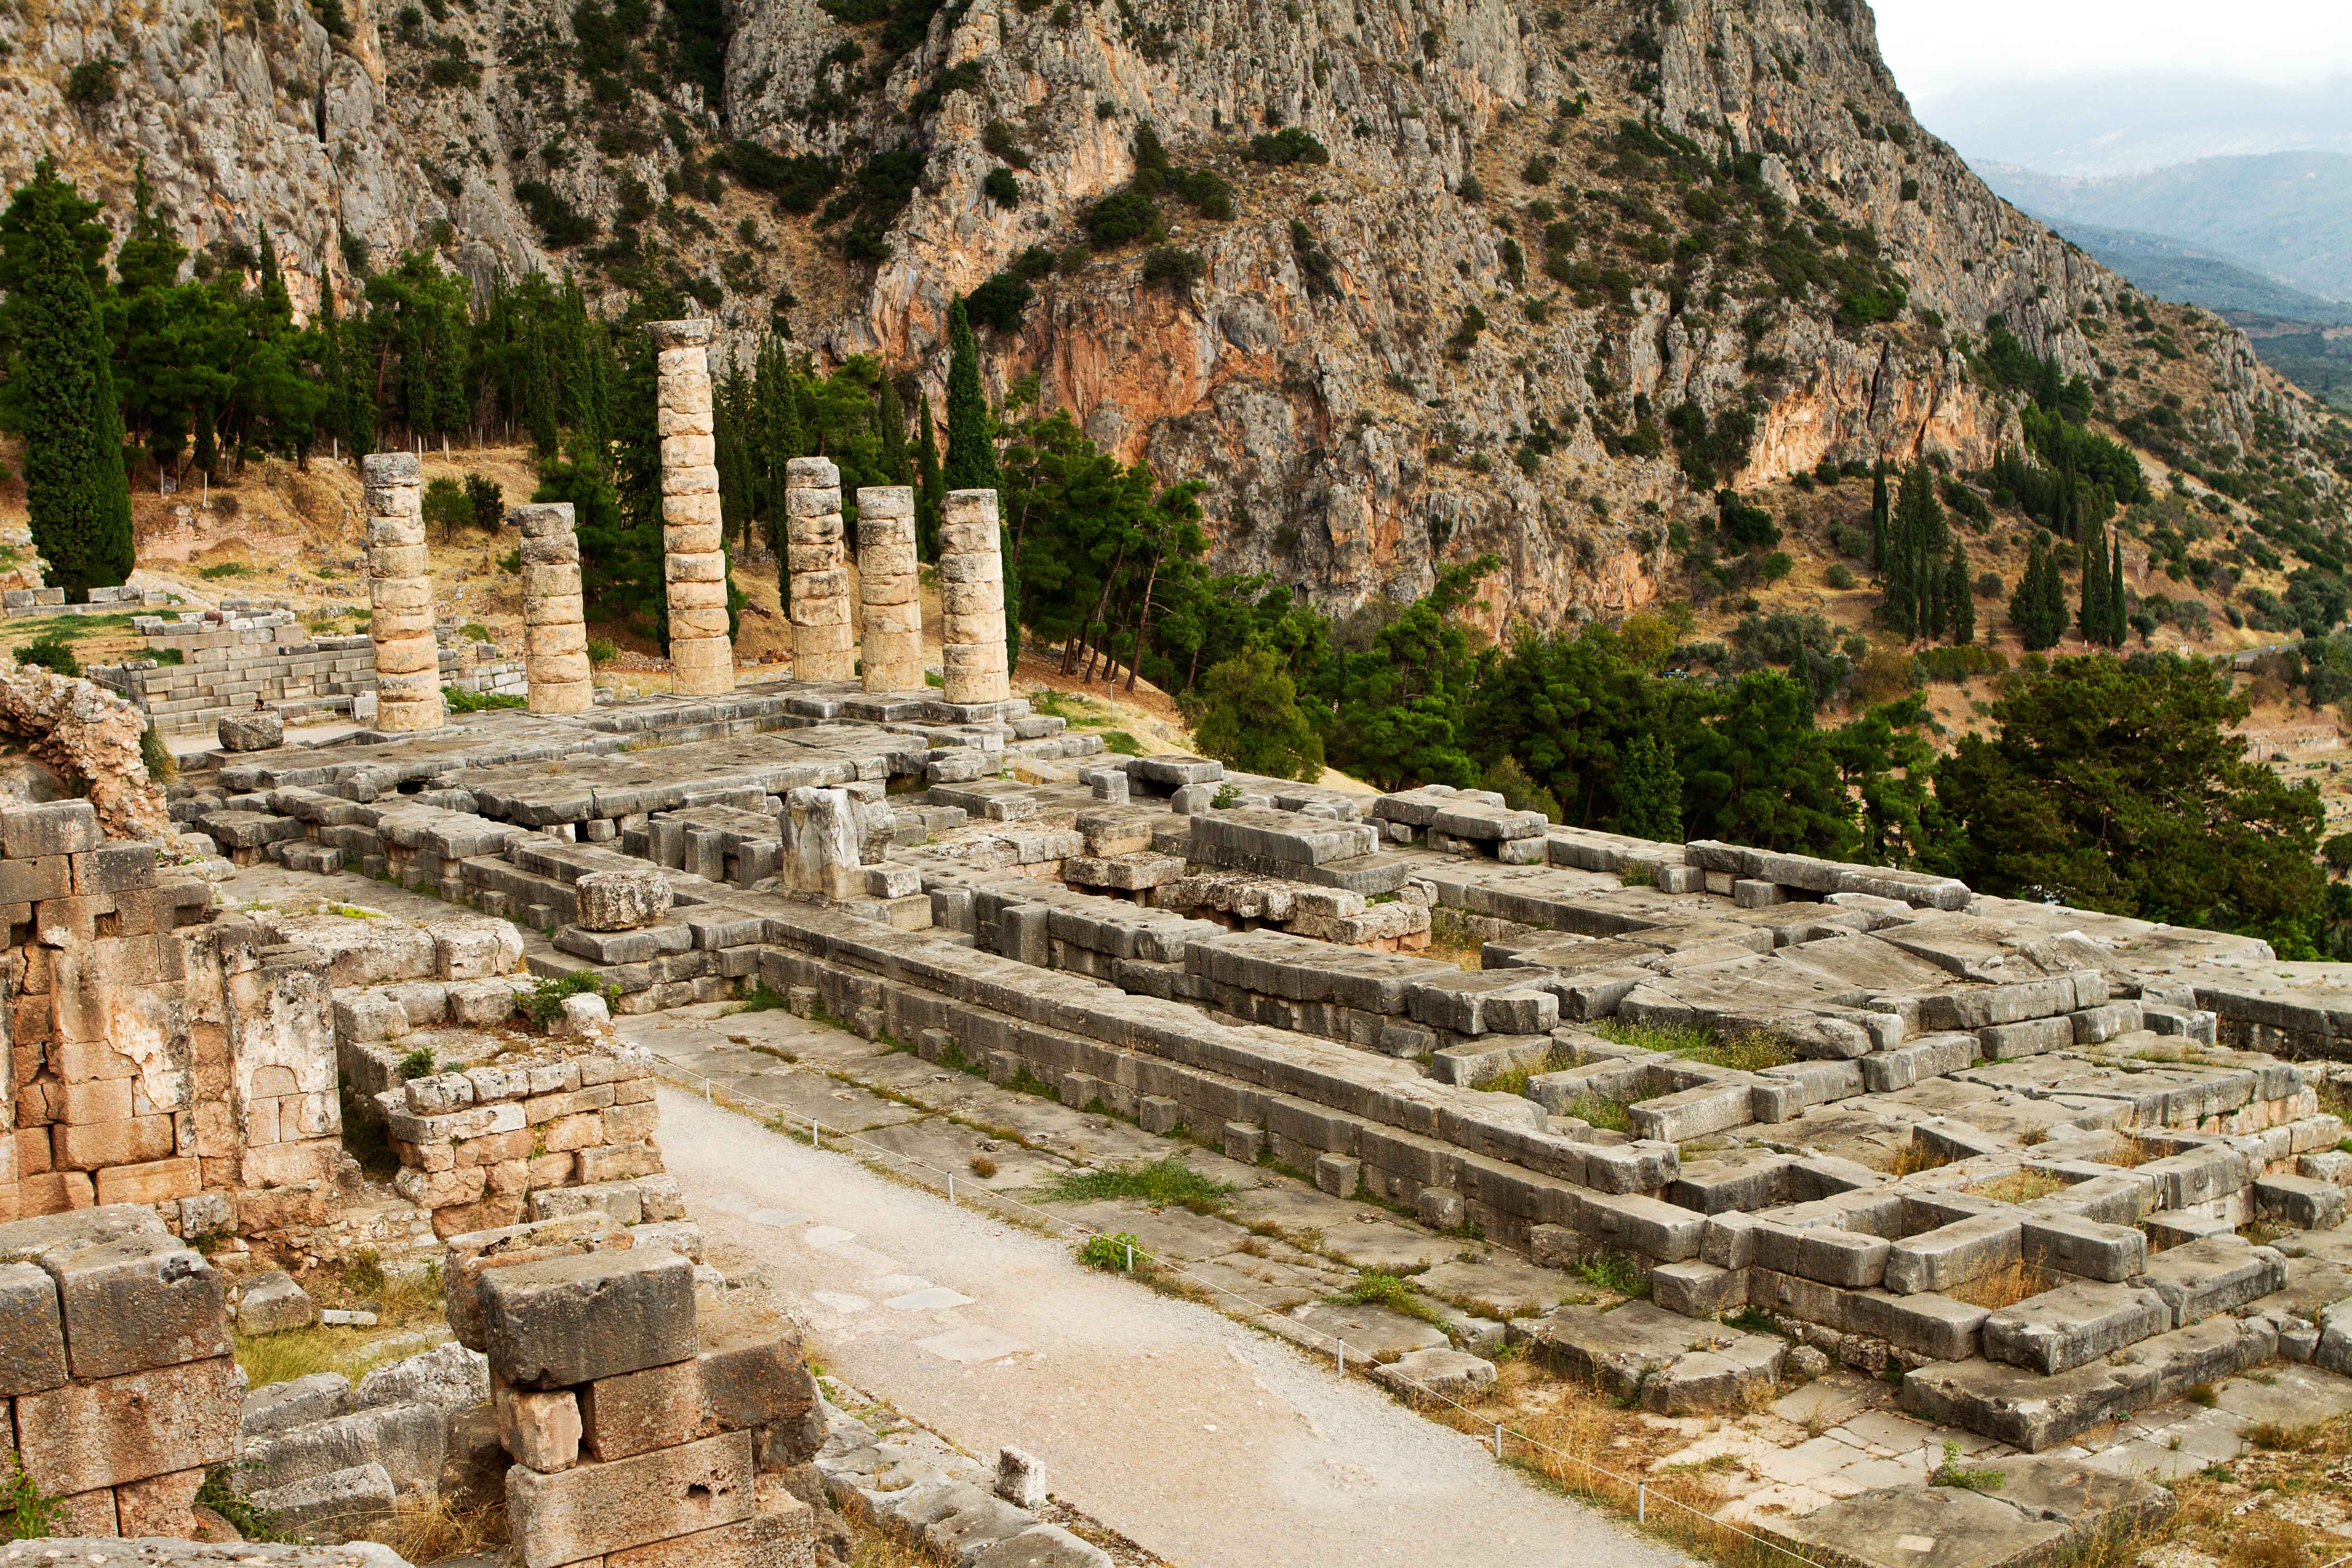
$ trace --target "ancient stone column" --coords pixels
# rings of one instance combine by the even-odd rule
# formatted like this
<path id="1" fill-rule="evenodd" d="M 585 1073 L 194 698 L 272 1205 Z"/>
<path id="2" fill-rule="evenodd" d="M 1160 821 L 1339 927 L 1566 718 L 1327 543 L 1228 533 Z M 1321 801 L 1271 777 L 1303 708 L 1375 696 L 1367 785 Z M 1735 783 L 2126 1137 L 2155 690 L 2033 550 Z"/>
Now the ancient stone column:
<path id="1" fill-rule="evenodd" d="M 508 516 L 520 529 L 529 710 L 534 712 L 578 713 L 593 706 L 593 691 L 585 640 L 579 548 L 572 503 L 541 503 L 510 508 Z"/>
<path id="2" fill-rule="evenodd" d="M 863 617 L 861 651 L 864 689 L 869 693 L 919 692 L 924 689 L 919 585 L 914 521 L 914 492 L 910 487 L 862 487 L 858 491 L 858 564 Z"/>
<path id="3" fill-rule="evenodd" d="M 801 681 L 845 681 L 853 677 L 855 658 L 837 466 L 823 457 L 789 459 L 786 478 L 787 547 L 794 657 L 793 678 Z"/>
<path id="4" fill-rule="evenodd" d="M 997 492 L 992 488 L 950 491 L 944 500 L 940 529 L 944 700 L 951 704 L 974 705 L 1004 701 L 1009 696 Z"/>
<path id="5" fill-rule="evenodd" d="M 866 878 L 861 863 L 860 831 L 856 809 L 845 789 L 802 786 L 788 790 L 779 822 L 782 843 L 781 879 L 788 890 L 837 902 L 864 896 Z"/>
<path id="6" fill-rule="evenodd" d="M 421 505 L 421 465 L 414 453 L 393 452 L 370 455 L 362 462 L 367 512 L 366 535 L 372 611 L 371 626 L 379 699 L 373 728 L 382 731 L 416 731 L 440 727 L 446 719 L 440 685 L 432 584 Z"/>
<path id="7" fill-rule="evenodd" d="M 657 427 L 661 440 L 665 563 L 674 689 L 680 694 L 707 695 L 731 691 L 734 681 L 731 645 L 728 639 L 727 584 L 708 352 L 713 324 L 707 320 L 647 323 L 657 350 Z"/>

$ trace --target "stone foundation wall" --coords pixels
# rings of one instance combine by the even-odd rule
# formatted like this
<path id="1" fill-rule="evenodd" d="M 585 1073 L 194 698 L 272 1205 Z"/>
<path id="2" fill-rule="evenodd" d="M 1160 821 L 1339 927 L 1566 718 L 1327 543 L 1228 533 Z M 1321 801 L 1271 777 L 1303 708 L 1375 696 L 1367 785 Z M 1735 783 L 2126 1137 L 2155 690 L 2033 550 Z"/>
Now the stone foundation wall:
<path id="1" fill-rule="evenodd" d="M 726 1303 L 722 1291 L 698 1300 L 697 1269 L 688 1258 L 597 1215 L 456 1237 L 450 1242 L 451 1327 L 488 1356 L 497 1430 L 512 1460 L 505 1492 L 515 1560 L 525 1568 L 600 1562 L 632 1568 L 693 1563 L 699 1568 L 809 1568 L 815 1559 L 815 1512 L 796 1495 L 823 1438 L 821 1405 L 794 1330 L 782 1318 Z"/>
<path id="2" fill-rule="evenodd" d="M 59 1531 L 77 1536 L 184 1536 L 193 1532 L 192 1504 L 207 1469 L 232 1461 L 239 1444 L 243 1381 L 233 1361 L 226 1280 L 202 1255 L 168 1234 L 151 1208 L 112 1205 L 0 1225 L 0 1317 L 9 1351 L 1 1371 L 17 1456 L 31 1484 L 63 1505 Z"/>
<path id="3" fill-rule="evenodd" d="M 373 1097 L 402 1168 L 394 1190 L 432 1214 L 436 1233 L 443 1237 L 520 1223 L 533 1212 L 563 1208 L 546 1200 L 553 1191 L 630 1183 L 662 1173 L 653 1061 L 640 1052 L 596 1041 L 555 1043 L 537 1051 L 507 1053 L 484 1065 L 413 1078 Z M 674 1184 L 656 1187 L 659 1219 L 677 1218 Z"/>

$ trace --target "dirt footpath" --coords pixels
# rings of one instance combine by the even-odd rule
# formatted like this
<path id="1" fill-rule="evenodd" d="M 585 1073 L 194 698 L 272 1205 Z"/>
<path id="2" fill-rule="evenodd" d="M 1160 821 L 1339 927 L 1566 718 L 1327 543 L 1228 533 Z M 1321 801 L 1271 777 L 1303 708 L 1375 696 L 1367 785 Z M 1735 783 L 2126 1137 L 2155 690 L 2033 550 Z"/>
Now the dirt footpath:
<path id="1" fill-rule="evenodd" d="M 661 1097 L 664 1156 L 709 1239 L 750 1249 L 814 1331 L 814 1356 L 828 1370 L 885 1399 L 978 1455 L 1012 1443 L 1042 1457 L 1057 1496 L 1185 1568 L 1352 1568 L 1356 1565 L 1445 1563 L 1451 1568 L 1669 1568 L 1678 1555 L 1522 1480 L 1471 1442 L 1215 1311 L 1078 1267 L 1068 1247 L 877 1176 L 845 1155 L 814 1150 L 686 1093 L 666 1089 Z"/>

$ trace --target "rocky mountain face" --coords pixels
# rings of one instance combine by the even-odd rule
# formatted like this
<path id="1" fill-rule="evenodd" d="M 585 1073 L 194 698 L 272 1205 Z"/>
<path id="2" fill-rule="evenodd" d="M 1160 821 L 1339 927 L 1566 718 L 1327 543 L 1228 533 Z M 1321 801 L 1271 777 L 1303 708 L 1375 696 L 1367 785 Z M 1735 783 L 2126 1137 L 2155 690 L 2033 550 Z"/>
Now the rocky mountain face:
<path id="1" fill-rule="evenodd" d="M 1265 572 L 1336 609 L 1424 590 L 1442 563 L 1496 552 L 1489 616 L 1541 626 L 1635 608 L 1662 594 L 1675 528 L 1713 514 L 1717 483 L 1756 489 L 1816 465 L 1930 455 L 1980 468 L 2017 421 L 1969 361 L 1997 317 L 2033 351 L 2095 381 L 2109 422 L 2155 401 L 2116 314 L 2126 285 L 1997 197 L 1910 118 L 1860 0 L 738 0 L 727 13 L 635 0 L 37 0 L 0 22 L 0 172 L 14 182 L 49 152 L 123 223 L 136 166 L 190 244 L 274 237 L 307 310 L 323 276 L 350 299 L 361 269 L 424 246 L 478 278 L 572 267 L 611 297 L 648 268 L 689 285 L 745 351 L 776 321 L 821 359 L 875 351 L 940 394 L 948 304 L 1029 253 L 1036 294 L 1019 327 L 982 333 L 988 374 L 999 390 L 1029 374 L 1101 442 L 1172 479 L 1202 478 L 1219 568 Z M 2259 365 L 2242 336 L 2207 319 L 2166 336 L 2198 389 L 2166 425 L 2220 454 L 2257 448 L 2340 516 L 2340 479 L 2304 447 L 2315 408 Z M 1159 195 L 1160 237 L 1098 249 L 1081 243 L 1089 206 L 1129 185 L 1146 124 L 1179 169 L 1218 175 L 1233 207 Z M 1146 268 L 1168 250 L 1199 264 Z"/>

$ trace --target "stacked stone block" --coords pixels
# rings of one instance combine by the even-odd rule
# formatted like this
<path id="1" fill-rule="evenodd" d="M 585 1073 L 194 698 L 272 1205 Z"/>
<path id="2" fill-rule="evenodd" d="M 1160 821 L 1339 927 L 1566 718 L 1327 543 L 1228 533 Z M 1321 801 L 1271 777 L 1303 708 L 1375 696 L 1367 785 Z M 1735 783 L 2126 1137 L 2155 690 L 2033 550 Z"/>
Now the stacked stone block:
<path id="1" fill-rule="evenodd" d="M 814 1561 L 814 1513 L 786 1484 L 814 1456 L 820 1438 L 816 1391 L 790 1324 L 751 1312 L 698 1314 L 694 1265 L 679 1253 L 581 1215 L 548 1226 L 453 1240 L 451 1325 L 488 1354 L 498 1431 L 514 1462 L 506 1478 L 507 1509 L 516 1558 L 526 1568 L 601 1562 L 612 1568 L 805 1568 Z"/>
<path id="2" fill-rule="evenodd" d="M 603 1188 L 661 1174 L 664 1163 L 654 1137 L 659 1121 L 652 1060 L 641 1053 L 595 1041 L 568 1041 L 531 1053 L 506 1053 L 488 1064 L 415 1078 L 375 1096 L 393 1146 L 403 1165 L 394 1185 L 403 1197 L 433 1213 L 436 1234 L 445 1237 L 520 1223 L 534 1201 L 557 1189 Z M 677 1219 L 674 1184 L 655 1184 L 656 1218 Z"/>
<path id="3" fill-rule="evenodd" d="M 367 518 L 367 541 L 377 699 L 376 729 L 391 733 L 436 729 L 444 723 L 432 585 L 421 502 L 421 464 L 413 453 L 377 453 L 363 459 Z"/>
<path id="4" fill-rule="evenodd" d="M 1003 702 L 1011 695 L 1007 665 L 998 493 L 992 488 L 950 491 L 944 500 L 940 532 L 940 566 L 944 700 L 952 706 L 973 706 Z"/>
<path id="5" fill-rule="evenodd" d="M 921 692 L 924 689 L 919 584 L 914 521 L 914 492 L 910 487 L 863 487 L 857 493 L 859 518 L 858 565 L 863 612 L 862 655 L 864 689 L 869 693 Z"/>
<path id="6" fill-rule="evenodd" d="M 16 1452 L 31 1484 L 63 1505 L 57 1534 L 78 1536 L 185 1536 L 193 1531 L 192 1505 L 207 1469 L 234 1458 L 240 1436 L 242 1381 L 233 1360 L 225 1281 L 201 1254 L 170 1236 L 150 1209 L 116 1205 L 0 1225 L 0 1332 L 7 1346 L 0 1385 L 13 1419 Z"/>
<path id="7" fill-rule="evenodd" d="M 89 802 L 62 801 L 0 810 L 0 910 L 7 919 L 5 970 L 10 994 L 11 1096 L 0 1108 L 0 1216 L 43 1215 L 100 1204 L 180 1205 L 211 1186 L 235 1187 L 234 1159 L 207 1176 L 199 1160 L 199 1067 L 189 1048 L 184 951 L 171 931 L 209 909 L 209 888 L 173 878 L 159 887 L 153 844 L 104 840 Z M 228 1085 L 207 1081 L 200 1087 L 224 1097 Z"/>
<path id="8" fill-rule="evenodd" d="M 709 695 L 731 690 L 735 683 L 727 616 L 727 580 L 708 351 L 713 330 L 709 320 L 648 323 L 648 331 L 657 347 L 657 422 L 661 439 L 665 563 L 674 689 L 684 695 Z"/>
<path id="9" fill-rule="evenodd" d="M 824 458 L 791 458 L 786 468 L 787 561 L 793 641 L 793 677 L 803 682 L 841 682 L 852 677 L 855 659 L 838 468 Z"/>
<path id="10" fill-rule="evenodd" d="M 593 706 L 593 696 L 584 629 L 584 612 L 573 508 L 571 503 L 531 504 L 509 510 L 509 517 L 520 529 L 529 705 L 531 712 L 580 712 Z"/>

